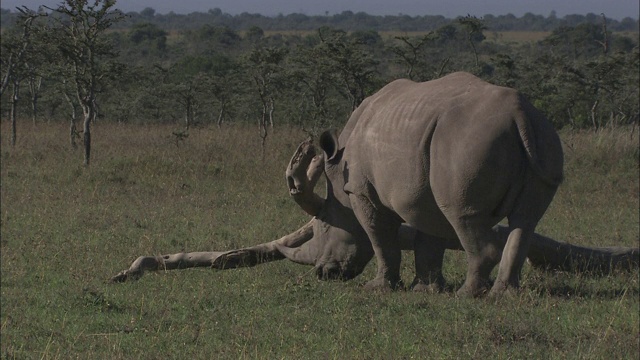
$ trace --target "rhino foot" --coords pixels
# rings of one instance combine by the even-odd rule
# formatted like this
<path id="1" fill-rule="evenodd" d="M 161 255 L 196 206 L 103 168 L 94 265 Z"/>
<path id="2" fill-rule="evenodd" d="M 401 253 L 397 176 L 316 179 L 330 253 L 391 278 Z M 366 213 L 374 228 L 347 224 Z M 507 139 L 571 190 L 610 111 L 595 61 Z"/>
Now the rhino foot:
<path id="1" fill-rule="evenodd" d="M 389 291 L 404 290 L 404 285 L 401 279 L 395 280 L 390 280 L 383 278 L 376 278 L 371 280 L 364 285 L 364 289 L 366 290 L 381 291 L 385 292 Z"/>
<path id="2" fill-rule="evenodd" d="M 481 297 L 488 293 L 489 288 L 488 287 L 473 289 L 468 288 L 463 286 L 456 293 L 457 297 L 468 298 L 472 298 Z"/>
<path id="3" fill-rule="evenodd" d="M 483 281 L 479 280 L 471 281 L 467 280 L 459 289 L 456 294 L 458 297 L 462 297 L 471 298 L 481 297 L 487 294 L 491 285 L 488 281 Z"/>
<path id="4" fill-rule="evenodd" d="M 520 289 L 517 285 L 506 283 L 502 281 L 496 280 L 494 284 L 489 293 L 489 298 L 495 298 L 512 296 L 518 293 Z"/>
<path id="5" fill-rule="evenodd" d="M 433 294 L 442 292 L 445 286 L 445 282 L 443 277 L 439 276 L 433 281 L 424 280 L 420 278 L 416 277 L 413 281 L 409 288 L 415 292 L 423 292 Z"/>

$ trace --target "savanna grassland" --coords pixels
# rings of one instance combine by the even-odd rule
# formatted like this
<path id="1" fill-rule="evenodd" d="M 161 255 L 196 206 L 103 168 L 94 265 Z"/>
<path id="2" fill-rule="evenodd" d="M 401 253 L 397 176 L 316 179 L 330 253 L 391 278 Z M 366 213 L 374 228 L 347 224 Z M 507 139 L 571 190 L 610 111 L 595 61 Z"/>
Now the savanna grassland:
<path id="1" fill-rule="evenodd" d="M 245 269 L 219 271 L 203 269 L 150 273 L 135 282 L 111 284 L 106 281 L 139 256 L 201 250 L 224 250 L 272 240 L 293 231 L 309 220 L 288 196 L 283 174 L 292 152 L 306 134 L 299 130 L 277 127 L 268 139 L 263 158 L 257 128 L 239 126 L 193 128 L 185 139 L 178 142 L 170 125 L 139 126 L 95 123 L 91 167 L 82 167 L 82 152 L 69 149 L 67 124 L 38 124 L 36 128 L 22 121 L 16 148 L 9 147 L 9 125 L 2 123 L 1 252 L 1 358 L 7 359 L 146 359 L 331 358 L 342 359 L 463 358 L 637 359 L 640 355 L 640 286 L 637 272 L 595 277 L 586 274 L 548 273 L 525 267 L 521 292 L 509 299 L 458 299 L 452 291 L 464 281 L 465 263 L 463 252 L 447 252 L 445 274 L 451 286 L 446 293 L 431 295 L 398 292 L 385 294 L 364 292 L 360 285 L 374 276 L 375 264 L 371 262 L 363 275 L 350 282 L 320 282 L 308 267 L 282 261 Z M 537 231 L 561 241 L 594 246 L 639 246 L 638 130 L 625 129 L 595 131 L 562 131 L 566 160 L 566 179 Z M 412 256 L 407 252 L 403 266 L 404 281 L 412 280 Z"/>

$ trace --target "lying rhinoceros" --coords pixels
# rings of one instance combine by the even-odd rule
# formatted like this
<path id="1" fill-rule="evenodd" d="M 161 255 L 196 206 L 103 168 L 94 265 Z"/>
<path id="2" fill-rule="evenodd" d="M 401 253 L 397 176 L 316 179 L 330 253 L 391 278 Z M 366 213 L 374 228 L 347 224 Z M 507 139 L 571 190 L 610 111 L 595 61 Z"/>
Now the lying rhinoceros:
<path id="1" fill-rule="evenodd" d="M 220 270 L 248 267 L 277 260 L 287 259 L 300 264 L 314 266 L 326 246 L 321 236 L 315 236 L 314 229 L 316 225 L 321 226 L 322 222 L 314 218 L 299 229 L 276 240 L 245 248 L 223 251 L 184 252 L 157 256 L 140 256 L 129 267 L 109 279 L 113 282 L 122 282 L 136 280 L 143 276 L 146 271 L 170 270 L 200 267 L 208 267 Z M 604 247 L 595 248 L 578 246 L 557 241 L 535 233 L 533 237 L 527 261 L 533 266 L 545 270 L 607 274 L 613 271 L 636 271 L 640 264 L 640 248 Z M 442 272 L 444 249 L 463 250 L 457 239 L 443 239 L 437 243 L 423 244 L 433 249 L 428 261 L 420 260 L 424 267 L 423 271 L 432 282 L 423 290 L 440 291 L 443 287 L 445 282 Z M 420 237 L 415 229 L 403 224 L 399 230 L 397 239 L 403 250 L 413 250 L 416 242 Z M 493 230 L 500 243 L 506 243 L 510 228 L 503 226 L 495 226 Z M 334 256 L 338 260 L 342 255 L 335 251 Z M 350 278 L 342 277 L 342 281 Z"/>
<path id="2" fill-rule="evenodd" d="M 319 277 L 349 279 L 359 275 L 375 253 L 378 266 L 378 276 L 367 285 L 373 288 L 397 288 L 401 283 L 399 273 L 400 249 L 414 250 L 416 262 L 416 277 L 411 285 L 414 290 L 437 290 L 443 286 L 442 263 L 445 249 L 465 249 L 468 261 L 467 280 L 458 293 L 475 296 L 486 292 L 490 272 L 497 263 L 502 264 L 492 290 L 497 293 L 517 287 L 522 264 L 526 257 L 535 265 L 560 269 L 609 271 L 612 267 L 634 268 L 638 266 L 638 249 L 614 248 L 585 248 L 559 243 L 534 233 L 535 226 L 547 208 L 562 178 L 563 155 L 558 136 L 544 116 L 514 90 L 493 86 L 467 73 L 456 73 L 440 79 L 420 84 L 405 80 L 394 81 L 369 98 L 354 112 L 339 138 L 331 131 L 323 133 L 319 141 L 324 154 L 316 156 L 311 141 L 301 143 L 288 166 L 286 176 L 291 195 L 314 219 L 297 231 L 280 239 L 248 248 L 223 252 L 198 252 L 139 258 L 126 270 L 113 277 L 114 282 L 140 277 L 147 270 L 210 266 L 221 269 L 252 265 L 286 257 L 296 262 L 315 266 Z M 315 184 L 323 173 L 327 176 L 328 194 L 326 200 L 314 193 Z M 509 221 L 509 227 L 495 226 L 505 216 Z"/>

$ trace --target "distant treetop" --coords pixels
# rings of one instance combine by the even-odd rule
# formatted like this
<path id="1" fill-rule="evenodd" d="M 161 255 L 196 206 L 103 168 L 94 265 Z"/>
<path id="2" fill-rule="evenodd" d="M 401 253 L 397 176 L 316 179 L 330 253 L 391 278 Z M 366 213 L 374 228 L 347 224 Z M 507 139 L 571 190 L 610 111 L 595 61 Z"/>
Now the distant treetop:
<path id="1" fill-rule="evenodd" d="M 139 12 L 128 12 L 126 20 L 118 24 L 117 28 L 130 28 L 139 23 L 151 23 L 164 30 L 194 29 L 199 28 L 206 24 L 214 26 L 225 26 L 236 31 L 245 31 L 257 26 L 265 31 L 304 30 L 315 30 L 323 26 L 330 26 L 349 31 L 365 30 L 384 31 L 403 31 L 407 32 L 435 30 L 449 23 L 453 20 L 440 15 L 411 16 L 402 14 L 391 16 L 370 15 L 363 12 L 344 11 L 333 15 L 316 15 L 312 16 L 296 13 L 267 16 L 245 12 L 238 15 L 231 15 L 216 7 L 206 12 L 195 12 L 188 14 L 178 14 L 171 12 L 167 14 L 159 14 L 150 6 Z M 547 17 L 530 13 L 517 17 L 511 14 L 495 16 L 488 14 L 481 18 L 490 31 L 551 31 L 562 26 L 575 26 L 582 23 L 601 24 L 601 15 L 591 13 L 584 15 L 573 14 L 559 18 L 553 11 Z M 607 26 L 612 31 L 639 31 L 638 19 L 628 17 L 621 20 L 607 19 Z M 0 14 L 0 26 L 4 28 L 13 24 L 19 12 L 2 8 Z"/>

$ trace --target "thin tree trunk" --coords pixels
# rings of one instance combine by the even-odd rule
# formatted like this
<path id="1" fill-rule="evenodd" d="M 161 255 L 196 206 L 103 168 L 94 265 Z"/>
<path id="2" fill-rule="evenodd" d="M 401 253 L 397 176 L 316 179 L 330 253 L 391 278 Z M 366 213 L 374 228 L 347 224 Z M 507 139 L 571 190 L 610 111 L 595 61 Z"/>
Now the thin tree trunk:
<path id="1" fill-rule="evenodd" d="M 32 77 L 29 81 L 29 87 L 31 95 L 32 118 L 34 126 L 36 124 L 37 116 L 37 106 L 39 98 L 39 92 L 41 87 L 42 81 L 42 77 L 38 77 L 34 78 Z"/>
<path id="2" fill-rule="evenodd" d="M 84 150 L 85 150 L 84 157 L 84 164 L 85 166 L 89 166 L 90 162 L 91 148 L 91 133 L 90 129 L 91 121 L 92 116 L 86 116 L 84 122 L 83 130 Z"/>
<path id="3" fill-rule="evenodd" d="M 607 24 L 606 17 L 604 13 L 601 13 L 602 18 L 602 22 L 603 40 L 602 42 L 598 41 L 598 42 L 603 48 L 603 54 L 607 54 L 609 50 L 609 41 L 607 28 Z"/>
<path id="4" fill-rule="evenodd" d="M 87 103 L 83 105 L 83 112 L 84 116 L 83 131 L 84 155 L 84 165 L 88 167 L 90 165 L 91 149 L 91 123 L 95 116 L 96 109 L 95 108 L 95 100 L 92 100 Z"/>
<path id="5" fill-rule="evenodd" d="M 469 43 L 471 46 L 474 54 L 475 62 L 475 66 L 478 67 L 479 65 L 479 59 L 478 55 L 477 50 L 471 38 L 471 33 L 468 38 Z"/>
<path id="6" fill-rule="evenodd" d="M 450 57 L 447 57 L 441 64 L 440 69 L 437 75 L 437 78 L 440 78 L 442 75 L 446 66 L 450 60 Z"/>
<path id="7" fill-rule="evenodd" d="M 12 75 L 12 70 L 14 66 L 13 57 L 14 53 L 10 53 L 6 64 L 7 70 L 4 76 L 0 85 L 0 96 L 3 96 L 2 95 L 8 86 Z"/>
<path id="8" fill-rule="evenodd" d="M 217 124 L 218 128 L 220 128 L 222 123 L 224 120 L 225 111 L 226 103 L 222 102 L 221 105 L 221 107 L 218 115 Z"/>
<path id="9" fill-rule="evenodd" d="M 76 124 L 75 119 L 76 121 L 75 115 L 76 114 L 74 114 L 71 119 L 70 124 L 70 142 L 73 149 L 77 149 L 77 144 L 75 140 L 78 135 Z"/>
<path id="10" fill-rule="evenodd" d="M 593 105 L 591 109 L 591 113 L 592 123 L 595 131 L 596 130 L 598 129 L 598 125 L 596 119 L 596 112 L 599 102 L 599 100 L 596 100 Z"/>
<path id="11" fill-rule="evenodd" d="M 32 96 L 31 102 L 32 108 L 32 120 L 34 125 L 36 125 L 37 115 L 37 108 L 38 94 L 36 93 L 35 92 Z"/>
<path id="12" fill-rule="evenodd" d="M 261 151 L 262 159 L 264 160 L 265 155 L 266 139 L 268 135 L 267 119 L 268 113 L 267 107 L 266 103 L 264 104 L 263 105 L 263 110 L 262 115 L 259 121 L 259 125 L 261 141 Z"/>
<path id="13" fill-rule="evenodd" d="M 65 98 L 67 102 L 71 109 L 70 129 L 70 144 L 73 149 L 77 149 L 76 137 L 78 136 L 76 121 L 77 117 L 76 108 L 70 96 L 65 92 L 63 92 Z"/>
<path id="14" fill-rule="evenodd" d="M 275 99 L 271 98 L 269 100 L 269 120 L 271 129 L 273 130 L 274 124 L 273 118 L 273 114 L 275 110 L 274 100 Z"/>
<path id="15" fill-rule="evenodd" d="M 576 126 L 573 115 L 572 114 L 571 108 L 567 108 L 567 113 L 569 117 L 569 120 L 573 128 L 576 128 Z"/>
<path id="16" fill-rule="evenodd" d="M 17 137 L 17 107 L 19 99 L 19 91 L 20 83 L 14 80 L 13 85 L 13 91 L 11 103 L 11 109 L 10 113 L 12 126 L 11 127 L 12 131 L 11 136 L 11 145 L 14 146 L 16 145 Z"/>
<path id="17" fill-rule="evenodd" d="M 191 119 L 192 107 L 191 100 L 187 98 L 186 105 L 185 124 L 186 131 L 187 130 L 189 130 Z"/>
<path id="18" fill-rule="evenodd" d="M 95 122 L 99 114 L 99 108 L 95 98 L 94 98 L 92 102 L 92 106 L 93 111 L 92 118 L 92 122 Z"/>

